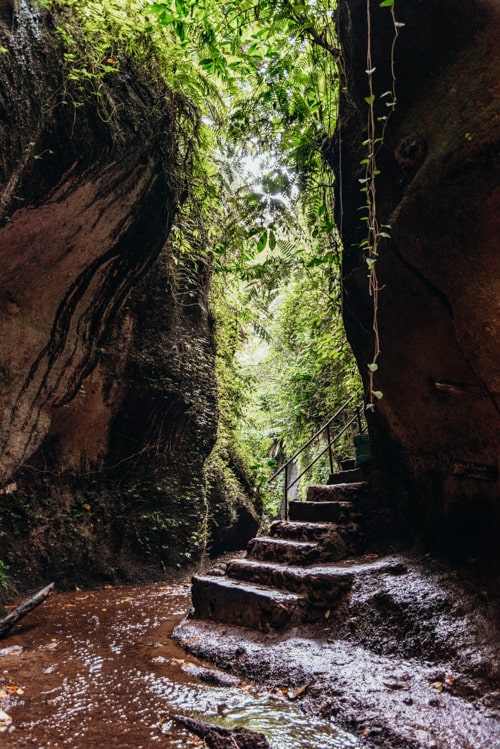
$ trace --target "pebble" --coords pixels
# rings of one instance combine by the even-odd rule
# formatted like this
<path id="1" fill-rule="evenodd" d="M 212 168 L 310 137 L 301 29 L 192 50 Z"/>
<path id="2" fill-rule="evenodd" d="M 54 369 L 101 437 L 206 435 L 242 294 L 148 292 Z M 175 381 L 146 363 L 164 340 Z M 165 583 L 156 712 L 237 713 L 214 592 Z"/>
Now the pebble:
<path id="1" fill-rule="evenodd" d="M 2 657 L 10 655 L 17 655 L 23 652 L 23 647 L 18 645 L 8 646 L 10 647 L 1 648 L 0 651 L 0 657 Z"/>

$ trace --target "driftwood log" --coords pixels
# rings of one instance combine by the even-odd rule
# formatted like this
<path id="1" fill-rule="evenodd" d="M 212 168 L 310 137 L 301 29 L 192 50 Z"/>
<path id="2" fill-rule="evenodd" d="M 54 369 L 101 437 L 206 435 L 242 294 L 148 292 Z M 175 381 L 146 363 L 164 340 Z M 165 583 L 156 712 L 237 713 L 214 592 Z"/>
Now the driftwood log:
<path id="1" fill-rule="evenodd" d="M 0 639 L 4 638 L 10 631 L 14 625 L 39 605 L 45 601 L 54 588 L 54 583 L 51 584 L 42 589 L 14 609 L 6 616 L 0 620 Z"/>
<path id="2" fill-rule="evenodd" d="M 231 730 L 212 725 L 183 716 L 174 716 L 174 720 L 179 724 L 183 726 L 196 735 L 204 739 L 206 746 L 210 749 L 270 749 L 270 745 L 264 735 L 244 728 L 238 728 Z"/>

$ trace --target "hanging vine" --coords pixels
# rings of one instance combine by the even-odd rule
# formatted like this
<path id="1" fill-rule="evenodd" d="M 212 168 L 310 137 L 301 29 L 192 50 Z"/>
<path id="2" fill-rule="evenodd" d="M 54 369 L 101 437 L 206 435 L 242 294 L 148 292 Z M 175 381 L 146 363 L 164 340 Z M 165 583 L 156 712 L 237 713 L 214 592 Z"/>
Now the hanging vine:
<path id="1" fill-rule="evenodd" d="M 362 191 L 366 193 L 366 205 L 367 237 L 360 245 L 366 252 L 366 262 L 368 267 L 369 291 L 373 305 L 372 328 L 374 339 L 374 347 L 372 361 L 368 364 L 369 384 L 367 409 L 374 409 L 376 401 L 383 397 L 383 393 L 375 387 L 375 375 L 378 369 L 378 360 L 381 352 L 378 320 L 379 294 L 383 288 L 379 283 L 377 268 L 380 246 L 384 239 L 391 239 L 391 225 L 381 224 L 378 217 L 376 180 L 380 172 L 377 163 L 377 158 L 380 148 L 383 143 L 386 129 L 389 119 L 397 105 L 395 59 L 395 50 L 400 28 L 405 24 L 398 22 L 395 15 L 395 0 L 384 0 L 379 5 L 390 9 L 394 29 L 394 33 L 390 53 L 390 67 L 392 82 L 391 88 L 378 96 L 384 100 L 389 111 L 386 115 L 376 116 L 375 107 L 377 96 L 374 85 L 374 77 L 375 70 L 372 49 L 372 0 L 366 0 L 367 38 L 366 72 L 368 84 L 368 95 L 365 99 L 367 106 L 367 137 L 363 144 L 369 152 L 361 162 L 365 167 L 364 177 L 360 181 L 362 185 Z"/>

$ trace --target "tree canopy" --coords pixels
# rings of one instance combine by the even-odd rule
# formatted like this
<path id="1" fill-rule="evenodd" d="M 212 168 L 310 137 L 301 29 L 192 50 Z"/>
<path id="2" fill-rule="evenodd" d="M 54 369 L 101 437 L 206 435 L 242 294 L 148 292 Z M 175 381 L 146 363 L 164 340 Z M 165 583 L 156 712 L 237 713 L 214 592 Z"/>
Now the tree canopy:
<path id="1" fill-rule="evenodd" d="M 131 61 L 150 70 L 152 80 L 160 77 L 183 104 L 179 111 L 185 122 L 185 158 L 190 158 L 189 196 L 180 209 L 169 246 L 177 261 L 187 255 L 192 260 L 211 264 L 213 271 L 213 305 L 217 322 L 221 424 L 227 439 L 238 440 L 249 461 L 262 471 L 279 449 L 291 450 L 358 386 L 358 377 L 342 327 L 340 283 L 340 242 L 333 218 L 333 173 L 324 158 L 325 144 L 329 143 L 336 125 L 339 78 L 339 57 L 335 33 L 335 0 L 304 0 L 298 3 L 287 0 L 157 0 L 40 0 L 44 5 L 59 9 L 58 33 L 64 43 L 68 82 L 67 105 L 78 107 L 78 87 L 90 88 L 102 103 L 102 116 L 107 117 L 105 90 L 110 77 L 126 70 Z"/>

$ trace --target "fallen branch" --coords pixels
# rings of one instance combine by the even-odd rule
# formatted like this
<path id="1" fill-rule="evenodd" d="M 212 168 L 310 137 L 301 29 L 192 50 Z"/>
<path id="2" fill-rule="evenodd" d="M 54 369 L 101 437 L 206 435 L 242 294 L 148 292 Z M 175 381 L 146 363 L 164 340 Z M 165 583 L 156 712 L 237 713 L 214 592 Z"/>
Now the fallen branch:
<path id="1" fill-rule="evenodd" d="M 54 583 L 51 584 L 42 589 L 30 598 L 26 600 L 18 606 L 5 617 L 0 620 L 0 639 L 4 638 L 10 631 L 15 624 L 23 618 L 35 608 L 45 601 L 54 588 Z"/>
<path id="2" fill-rule="evenodd" d="M 231 730 L 212 725 L 183 716 L 174 716 L 174 720 L 179 724 L 183 726 L 199 737 L 204 739 L 206 746 L 210 749 L 270 749 L 270 745 L 264 735 L 244 728 L 238 728 Z"/>

